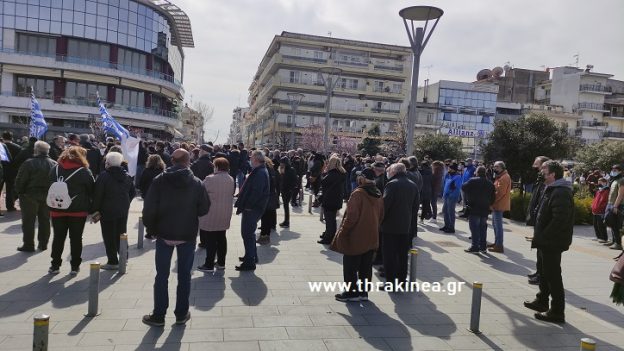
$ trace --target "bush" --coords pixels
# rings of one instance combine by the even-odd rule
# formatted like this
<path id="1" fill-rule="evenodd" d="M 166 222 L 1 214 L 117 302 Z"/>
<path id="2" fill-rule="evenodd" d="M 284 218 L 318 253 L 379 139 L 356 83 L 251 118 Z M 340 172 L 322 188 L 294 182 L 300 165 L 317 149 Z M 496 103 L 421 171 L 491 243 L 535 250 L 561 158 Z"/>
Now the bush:
<path id="1" fill-rule="evenodd" d="M 592 198 L 590 197 L 585 197 L 581 198 L 575 197 L 574 200 L 574 217 L 575 225 L 584 224 L 591 224 L 593 219 L 591 210 Z"/>
<path id="2" fill-rule="evenodd" d="M 511 195 L 511 208 L 510 212 L 506 213 L 505 217 L 513 220 L 525 222 L 526 220 L 526 211 L 530 202 L 531 194 L 526 192 L 521 194 L 519 190 L 512 190 Z"/>

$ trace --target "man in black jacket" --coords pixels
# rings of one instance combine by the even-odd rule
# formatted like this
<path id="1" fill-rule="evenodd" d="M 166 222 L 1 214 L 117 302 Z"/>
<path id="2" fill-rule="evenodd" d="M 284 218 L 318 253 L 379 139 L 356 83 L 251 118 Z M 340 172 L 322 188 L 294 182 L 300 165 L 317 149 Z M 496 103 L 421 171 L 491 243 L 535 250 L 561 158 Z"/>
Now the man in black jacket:
<path id="1" fill-rule="evenodd" d="M 35 235 L 35 223 L 36 219 L 38 223 L 38 247 L 41 251 L 46 250 L 50 235 L 50 220 L 49 209 L 46 203 L 46 198 L 50 184 L 49 179 L 50 171 L 56 166 L 56 162 L 51 159 L 48 155 L 50 147 L 45 141 L 37 141 L 34 145 L 34 157 L 24 162 L 18 172 L 15 182 L 16 193 L 19 197 L 22 217 L 23 245 L 17 248 L 18 251 L 31 252 L 35 251 L 34 239 Z"/>
<path id="2" fill-rule="evenodd" d="M 211 160 L 211 155 L 213 148 L 205 143 L 200 146 L 199 157 L 191 166 L 191 170 L 196 177 L 203 181 L 205 177 L 214 173 L 214 166 Z"/>
<path id="3" fill-rule="evenodd" d="M 538 294 L 535 300 L 524 302 L 525 307 L 538 311 L 534 316 L 540 320 L 558 323 L 565 323 L 564 310 L 565 305 L 564 292 L 561 271 L 561 256 L 563 252 L 568 250 L 572 240 L 574 221 L 573 217 L 574 207 L 572 188 L 572 184 L 563 178 L 563 167 L 557 161 L 547 161 L 542 165 L 541 170 L 546 186 L 537 211 L 532 248 L 537 248 L 541 259 L 541 274 Z M 553 299 L 549 309 L 549 295 Z"/>
<path id="4" fill-rule="evenodd" d="M 495 186 L 486 177 L 486 168 L 480 165 L 476 170 L 476 177 L 470 178 L 467 182 L 462 185 L 462 190 L 464 194 L 465 205 L 469 215 L 468 217 L 472 240 L 472 246 L 464 251 L 470 253 L 486 252 L 487 248 L 486 238 L 487 234 L 487 220 L 490 208 L 495 199 Z"/>
<path id="5" fill-rule="evenodd" d="M 529 226 L 534 226 L 536 218 L 539 203 L 544 191 L 545 187 L 543 176 L 541 172 L 541 167 L 543 163 L 550 160 L 547 156 L 538 156 L 534 161 L 532 166 L 537 174 L 537 178 L 533 186 L 530 200 L 527 211 L 526 220 L 526 224 Z M 539 248 L 537 252 L 536 272 L 528 275 L 529 281 L 528 279 L 529 284 L 538 285 L 540 278 L 540 272 L 539 270 L 541 265 L 539 252 Z"/>
<path id="6" fill-rule="evenodd" d="M 176 324 L 184 324 L 190 319 L 189 302 L 191 283 L 191 271 L 193 267 L 194 255 L 199 224 L 198 218 L 208 213 L 210 202 L 207 194 L 200 180 L 194 176 L 189 168 L 190 162 L 190 155 L 185 149 L 176 149 L 172 156 L 173 166 L 154 179 L 145 199 L 143 211 L 143 220 L 148 231 L 157 237 L 155 258 L 156 266 L 156 276 L 154 286 L 154 308 L 152 313 L 143 317 L 143 323 L 153 326 L 164 326 L 164 319 L 169 304 L 168 297 L 168 281 L 172 255 L 175 248 L 177 252 L 178 281 L 175 313 L 176 319 Z"/>
<path id="7" fill-rule="evenodd" d="M 385 187 L 385 191 L 383 195 L 384 205 L 384 217 L 380 226 L 381 228 L 383 245 L 383 263 L 385 270 L 386 281 L 396 287 L 398 283 L 405 283 L 407 276 L 407 257 L 411 244 L 410 235 L 412 223 L 412 218 L 415 214 L 415 209 L 419 207 L 418 198 L 418 189 L 417 185 L 407 178 L 405 165 L 401 163 L 391 164 L 387 171 L 389 180 Z"/>
<path id="8" fill-rule="evenodd" d="M 269 201 L 270 193 L 270 184 L 269 175 L 265 165 L 264 155 L 262 151 L 256 150 L 251 154 L 251 160 L 252 170 L 242 187 L 235 205 L 237 209 L 236 214 L 242 214 L 241 223 L 241 234 L 245 248 L 245 255 L 239 258 L 242 264 L 234 268 L 239 271 L 255 270 L 258 258 L 256 244 L 255 231 L 257 227 L 257 223 L 264 213 Z"/>
<path id="9" fill-rule="evenodd" d="M 96 179 L 100 172 L 100 166 L 103 160 L 102 154 L 99 149 L 98 149 L 90 142 L 88 134 L 82 134 L 79 136 L 80 140 L 80 146 L 87 150 L 87 160 L 89 164 L 89 168 Z"/>

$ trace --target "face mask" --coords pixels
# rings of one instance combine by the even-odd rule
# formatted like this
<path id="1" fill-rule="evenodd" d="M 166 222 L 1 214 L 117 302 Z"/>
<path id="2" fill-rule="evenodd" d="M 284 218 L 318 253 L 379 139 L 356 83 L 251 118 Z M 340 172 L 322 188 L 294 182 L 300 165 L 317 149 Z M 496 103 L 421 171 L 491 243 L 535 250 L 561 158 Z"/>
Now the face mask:
<path id="1" fill-rule="evenodd" d="M 537 174 L 537 179 L 538 181 L 542 181 L 544 180 L 544 176 L 543 173 L 539 172 Z"/>
<path id="2" fill-rule="evenodd" d="M 620 172 L 612 170 L 610 173 L 611 178 L 612 177 L 615 177 L 619 175 L 620 173 Z"/>

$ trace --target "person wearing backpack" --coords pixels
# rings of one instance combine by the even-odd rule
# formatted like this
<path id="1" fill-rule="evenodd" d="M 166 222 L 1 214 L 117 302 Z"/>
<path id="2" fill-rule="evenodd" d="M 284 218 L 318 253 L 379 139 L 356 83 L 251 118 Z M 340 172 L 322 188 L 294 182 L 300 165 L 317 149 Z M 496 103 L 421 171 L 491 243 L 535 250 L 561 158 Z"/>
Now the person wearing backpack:
<path id="1" fill-rule="evenodd" d="M 120 235 L 127 232 L 127 223 L 130 204 L 136 194 L 133 180 L 122 167 L 123 155 L 117 152 L 109 152 L 105 158 L 105 170 L 101 172 L 96 181 L 95 186 L 93 202 L 91 212 L 93 215 L 93 222 L 100 221 L 103 240 L 107 256 L 107 263 L 100 268 L 105 270 L 118 270 L 118 255 L 120 244 Z"/>
<path id="2" fill-rule="evenodd" d="M 59 274 L 65 241 L 69 233 L 71 258 L 71 275 L 77 275 L 81 264 L 82 244 L 82 237 L 86 221 L 91 205 L 95 182 L 86 158 L 86 150 L 78 146 L 72 146 L 62 152 L 58 160 L 58 165 L 51 170 L 49 177 L 51 186 L 48 191 L 47 203 L 50 208 L 50 217 L 52 221 L 53 233 L 52 251 L 51 255 L 52 261 L 48 273 L 53 274 Z"/>

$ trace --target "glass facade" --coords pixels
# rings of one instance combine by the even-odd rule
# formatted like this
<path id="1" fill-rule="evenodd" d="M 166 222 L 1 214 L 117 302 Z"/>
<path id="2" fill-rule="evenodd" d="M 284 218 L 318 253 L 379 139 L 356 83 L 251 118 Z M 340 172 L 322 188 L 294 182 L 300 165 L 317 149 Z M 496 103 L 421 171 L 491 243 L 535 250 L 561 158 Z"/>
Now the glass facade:
<path id="1" fill-rule="evenodd" d="M 54 96 L 54 80 L 52 79 L 41 78 L 31 77 L 17 76 L 15 81 L 16 83 L 15 96 L 25 96 L 29 97 L 31 93 L 31 87 L 33 88 L 36 96 L 43 98 L 52 99 Z"/>
<path id="2" fill-rule="evenodd" d="M 0 5 L 0 28 L 9 28 L 18 31 L 26 31 L 82 38 L 119 45 L 162 57 L 169 62 L 177 79 L 181 81 L 183 64 L 182 56 L 177 47 L 171 45 L 171 28 L 166 18 L 158 12 L 147 6 L 134 1 L 126 0 L 1 0 Z M 0 32 L 0 45 L 6 47 L 2 41 L 3 36 Z"/>

